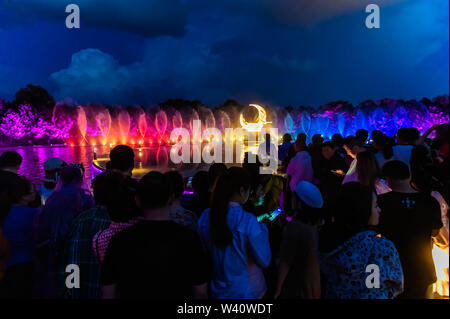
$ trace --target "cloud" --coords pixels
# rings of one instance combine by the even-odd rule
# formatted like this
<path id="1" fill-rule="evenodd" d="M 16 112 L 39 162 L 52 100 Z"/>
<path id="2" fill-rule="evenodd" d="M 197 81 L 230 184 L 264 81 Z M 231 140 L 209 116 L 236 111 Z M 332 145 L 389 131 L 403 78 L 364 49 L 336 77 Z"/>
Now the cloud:
<path id="1" fill-rule="evenodd" d="M 168 35 L 178 37 L 183 36 L 186 32 L 186 27 L 188 12 L 187 7 L 183 0 L 134 0 L 130 1 L 116 0 L 78 0 L 72 2 L 80 6 L 81 27 L 92 27 L 109 28 L 124 31 L 141 35 L 145 37 L 153 37 L 163 35 Z M 22 1 L 0 0 L 0 8 L 7 10 L 9 15 L 15 17 L 15 20 L 9 19 L 11 24 L 28 23 L 28 20 L 33 18 L 39 20 L 45 19 L 57 21 L 63 24 L 67 15 L 64 8 L 71 3 L 58 0 L 32 0 Z"/>
<path id="2" fill-rule="evenodd" d="M 189 20 L 193 21 L 198 12 L 215 15 L 222 20 L 241 15 L 252 16 L 277 25 L 292 26 L 310 26 L 331 18 L 360 10 L 362 13 L 367 4 L 373 3 L 373 0 L 242 0 L 215 1 L 205 0 L 135 0 L 131 1 L 115 0 L 78 0 L 72 2 L 80 6 L 81 16 L 81 26 L 108 28 L 124 31 L 148 37 L 154 37 L 162 35 L 181 37 L 187 34 Z M 4 20 L 9 24 L 29 24 L 32 19 L 41 20 L 45 19 L 64 23 L 66 15 L 65 8 L 70 2 L 66 2 L 58 0 L 29 0 L 25 1 L 9 0 L 0 0 L 0 7 L 8 13 Z M 392 5 L 406 0 L 379 0 L 375 2 L 381 7 Z"/>
<path id="3" fill-rule="evenodd" d="M 142 90 L 142 77 L 140 70 L 142 70 L 139 63 L 126 66 L 121 66 L 114 57 L 97 49 L 86 49 L 76 53 L 72 56 L 71 63 L 67 68 L 51 74 L 51 78 L 57 83 L 59 89 L 58 94 L 59 98 L 71 97 L 81 102 L 100 102 L 113 104 L 120 103 L 126 103 L 125 97 L 133 92 L 137 93 Z"/>
<path id="4" fill-rule="evenodd" d="M 208 45 L 194 42 L 190 39 L 177 39 L 167 37 L 148 40 L 142 60 L 135 63 L 123 65 L 111 55 L 96 49 L 84 49 L 72 55 L 71 63 L 65 68 L 51 74 L 51 78 L 57 86 L 56 99 L 71 97 L 82 103 L 93 102 L 111 104 L 153 104 L 172 98 L 199 99 L 208 104 L 213 105 L 232 98 L 270 95 L 274 97 L 284 90 L 273 84 L 273 79 L 281 75 L 281 80 L 294 74 L 298 75 L 316 68 L 316 61 L 279 52 L 278 54 L 262 50 L 263 44 L 252 43 L 256 50 L 242 50 L 237 46 L 232 54 L 224 51 L 212 53 Z M 283 85 L 287 89 L 292 85 Z"/>
<path id="5" fill-rule="evenodd" d="M 358 11 L 365 12 L 365 7 L 369 4 L 375 3 L 381 7 L 385 7 L 409 0 L 378 0 L 375 2 L 372 0 L 280 0 L 276 1 L 272 0 L 230 0 L 218 4 L 215 2 L 207 0 L 198 0 L 193 2 L 192 6 L 197 9 L 219 7 L 221 10 L 231 14 L 251 14 L 259 16 L 264 20 L 276 25 L 293 26 L 311 26 L 331 18 Z"/>
<path id="6" fill-rule="evenodd" d="M 182 37 L 161 36 L 149 38 L 139 43 L 125 42 L 128 51 L 138 52 L 131 58 L 124 58 L 123 51 L 93 41 L 68 51 L 73 56 L 69 65 L 66 61 L 56 64 L 46 75 L 52 73 L 51 78 L 57 90 L 52 92 L 58 100 L 69 96 L 81 103 L 134 104 L 153 104 L 172 98 L 199 99 L 212 106 L 231 98 L 246 102 L 274 103 L 281 105 L 316 105 L 343 98 L 355 104 L 368 98 L 375 99 L 388 97 L 409 99 L 448 93 L 448 0 L 411 0 L 381 8 L 381 29 L 367 29 L 364 24 L 366 14 L 363 9 L 335 19 L 324 20 L 312 27 L 290 26 L 275 26 L 262 18 L 261 12 L 251 10 L 235 12 L 229 16 L 223 6 L 230 10 L 234 0 L 230 0 L 232 4 L 208 2 L 217 9 L 199 8 L 188 24 L 189 31 Z M 240 0 L 234 4 L 243 10 L 252 6 L 253 1 Z M 109 41 L 122 43 L 117 36 L 118 32 L 112 30 Z M 344 13 L 329 9 L 320 18 Z M 51 47 L 55 37 L 43 40 L 43 47 Z M 37 66 L 25 67 L 41 75 L 45 73 L 37 70 Z M 282 23 L 298 23 L 292 19 Z M 353 7 L 347 6 L 346 12 L 351 12 Z M 27 46 L 27 50 L 12 50 L 23 52 L 31 52 Z M 42 53 L 36 59 L 38 64 Z"/>
<path id="7" fill-rule="evenodd" d="M 154 46 L 151 40 L 145 49 L 146 53 L 141 61 L 130 64 L 122 65 L 111 55 L 100 50 L 91 48 L 82 50 L 72 55 L 71 63 L 65 68 L 51 74 L 51 78 L 57 86 L 56 98 L 61 99 L 67 97 L 71 97 L 82 103 L 91 102 L 113 104 L 153 104 L 175 96 L 177 97 L 192 98 L 202 95 L 200 92 L 205 89 L 200 84 L 205 81 L 203 75 L 207 73 L 207 57 L 203 47 L 195 45 L 188 41 L 180 42 L 172 38 L 161 38 L 157 40 L 158 45 Z"/>
<path id="8" fill-rule="evenodd" d="M 262 0 L 263 13 L 270 19 L 272 19 L 278 23 L 283 24 L 296 26 L 308 26 L 323 21 L 327 19 L 345 14 L 354 12 L 359 10 L 364 12 L 367 5 L 375 2 L 373 0 L 286 0 L 280 1 Z M 374 3 L 381 7 L 388 6 L 406 0 L 379 0 Z"/>

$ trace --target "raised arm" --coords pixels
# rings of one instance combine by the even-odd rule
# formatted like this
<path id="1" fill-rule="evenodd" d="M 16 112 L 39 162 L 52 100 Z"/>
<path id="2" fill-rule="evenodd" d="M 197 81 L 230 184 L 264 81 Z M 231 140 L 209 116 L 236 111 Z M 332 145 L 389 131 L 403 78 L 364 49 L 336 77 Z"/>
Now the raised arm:
<path id="1" fill-rule="evenodd" d="M 438 128 L 439 126 L 438 124 L 434 124 L 426 131 L 420 136 L 417 142 L 417 145 L 423 145 L 425 141 L 425 140 L 431 133 L 432 132 Z"/>

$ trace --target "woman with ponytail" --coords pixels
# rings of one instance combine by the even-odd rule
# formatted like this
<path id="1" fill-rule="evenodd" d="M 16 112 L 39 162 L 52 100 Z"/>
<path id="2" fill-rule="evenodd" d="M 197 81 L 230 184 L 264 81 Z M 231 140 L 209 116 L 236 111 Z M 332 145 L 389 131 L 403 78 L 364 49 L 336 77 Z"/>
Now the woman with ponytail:
<path id="1" fill-rule="evenodd" d="M 198 231 L 205 245 L 209 251 L 212 261 L 212 267 L 211 294 L 213 298 L 242 299 L 251 299 L 262 298 L 267 290 L 262 269 L 269 265 L 271 256 L 267 227 L 263 224 L 259 224 L 255 216 L 243 210 L 242 206 L 248 200 L 250 188 L 250 178 L 244 169 L 237 167 L 232 167 L 218 179 L 212 197 L 210 208 L 205 211 L 200 218 Z"/>

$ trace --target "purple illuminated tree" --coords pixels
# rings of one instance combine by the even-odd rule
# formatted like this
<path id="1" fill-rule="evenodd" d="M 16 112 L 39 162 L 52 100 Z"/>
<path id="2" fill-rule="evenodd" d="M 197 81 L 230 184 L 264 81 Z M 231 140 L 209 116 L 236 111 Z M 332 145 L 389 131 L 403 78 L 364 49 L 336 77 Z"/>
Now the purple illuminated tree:
<path id="1" fill-rule="evenodd" d="M 17 112 L 10 109 L 3 115 L 2 121 L 0 125 L 0 131 L 7 136 L 12 138 L 18 140 L 30 135 L 36 120 L 36 117 L 31 110 L 31 106 L 26 104 L 27 105 L 20 105 Z"/>
<path id="2" fill-rule="evenodd" d="M 48 138 L 50 141 L 55 140 L 62 140 L 69 137 L 69 131 L 73 124 L 73 121 L 59 121 L 57 125 L 52 122 L 48 122 L 34 112 L 29 104 L 24 104 L 19 106 L 17 111 L 10 109 L 3 115 L 0 125 L 0 131 L 5 135 L 16 140 L 25 139 L 29 140 L 32 139 L 37 139 Z"/>

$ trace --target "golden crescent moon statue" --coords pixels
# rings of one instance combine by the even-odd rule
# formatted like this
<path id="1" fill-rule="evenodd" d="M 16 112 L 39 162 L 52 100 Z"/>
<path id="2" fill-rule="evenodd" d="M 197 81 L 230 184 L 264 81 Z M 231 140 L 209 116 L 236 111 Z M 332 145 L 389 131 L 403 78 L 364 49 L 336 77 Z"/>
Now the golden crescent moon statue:
<path id="1" fill-rule="evenodd" d="M 240 123 L 242 127 L 243 128 L 250 132 L 260 132 L 262 128 L 265 124 L 268 124 L 272 122 L 266 122 L 266 112 L 264 108 L 259 105 L 255 104 L 249 104 L 249 106 L 255 107 L 258 111 L 258 117 L 256 121 L 257 122 L 249 123 L 244 119 L 243 113 L 241 113 L 240 118 Z"/>

